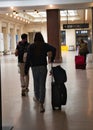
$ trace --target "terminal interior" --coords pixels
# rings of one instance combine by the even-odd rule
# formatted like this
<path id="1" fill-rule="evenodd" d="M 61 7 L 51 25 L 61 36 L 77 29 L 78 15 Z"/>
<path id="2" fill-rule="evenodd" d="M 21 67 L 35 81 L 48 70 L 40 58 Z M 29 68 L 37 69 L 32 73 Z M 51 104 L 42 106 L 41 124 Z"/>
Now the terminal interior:
<path id="1" fill-rule="evenodd" d="M 9 7 L 9 11 L 5 10 L 2 9 L 0 12 L 0 43 L 1 41 L 0 48 L 0 54 L 5 54 L 14 53 L 16 45 L 19 40 L 21 40 L 21 34 L 24 32 L 28 34 L 28 39 L 31 44 L 33 41 L 34 34 L 39 31 L 43 33 L 44 38 L 46 42 L 48 41 L 47 32 L 47 14 L 46 10 L 34 9 L 28 9 L 28 10 L 24 8 L 20 10 L 19 10 L 14 7 Z M 61 50 L 76 50 L 77 46 L 80 41 L 80 39 L 83 39 L 88 43 L 89 51 L 92 52 L 92 8 L 82 8 L 78 9 L 64 9 L 66 10 L 60 9 L 60 37 L 59 41 L 60 41 Z"/>
<path id="2" fill-rule="evenodd" d="M 28 41 L 32 44 L 35 32 L 41 32 L 43 35 L 46 42 L 47 42 L 47 16 L 46 9 L 36 6 L 22 6 L 22 2 L 20 7 L 16 6 L 7 7 L 8 6 L 2 7 L 4 0 L 0 5 L 0 51 L 1 73 L 1 89 L 2 97 L 1 101 L 2 105 L 2 122 L 3 130 L 55 130 L 59 129 L 68 130 L 93 130 L 93 79 L 92 81 L 93 73 L 93 67 L 84 70 L 75 68 L 75 57 L 77 54 L 77 46 L 81 38 L 82 38 L 88 43 L 89 53 L 92 53 L 93 49 L 92 50 L 93 22 L 93 10 L 92 6 L 93 2 L 90 4 L 86 3 L 67 5 L 62 5 L 62 9 L 60 6 L 60 42 L 59 44 L 61 49 L 62 63 L 55 63 L 53 66 L 60 65 L 66 70 L 67 76 L 67 82 L 65 83 L 67 90 L 67 104 L 61 107 L 61 111 L 57 110 L 58 111 L 52 111 L 51 100 L 51 77 L 49 73 L 52 65 L 48 64 L 48 72 L 46 84 L 46 92 L 45 109 L 45 113 L 39 113 L 39 105 L 33 101 L 34 92 L 33 89 L 33 79 L 31 69 L 30 70 L 30 79 L 29 88 L 30 90 L 27 97 L 22 97 L 21 94 L 20 79 L 18 71 L 18 67 L 17 58 L 14 54 L 17 42 L 21 39 L 20 37 L 23 32 L 28 33 Z M 52 9 L 52 6 L 47 8 Z M 83 27 L 80 26 L 83 24 Z M 93 62 L 92 65 L 93 66 Z"/>
<path id="3" fill-rule="evenodd" d="M 51 70 L 50 64 L 48 64 L 48 72 L 46 86 L 46 93 L 45 108 L 45 112 L 40 114 L 39 109 L 39 105 L 33 101 L 34 92 L 33 89 L 33 82 L 32 73 L 30 69 L 30 81 L 29 88 L 30 90 L 27 97 L 21 97 L 21 92 L 20 83 L 17 64 L 17 60 L 15 56 L 13 55 L 8 55 L 0 57 L 0 58 L 2 62 L 1 66 L 2 84 L 2 121 L 3 127 L 7 127 L 7 129 L 12 128 L 13 126 L 13 130 L 54 130 L 58 129 L 69 130 L 93 130 L 93 79 L 92 81 L 93 73 L 93 69 L 88 69 L 84 70 L 80 69 L 81 70 L 75 69 L 74 57 L 77 53 L 74 51 L 64 51 L 62 55 L 63 55 L 63 63 L 60 65 L 66 70 L 67 76 L 67 82 L 65 83 L 67 90 L 67 104 L 61 107 L 61 111 L 59 110 L 54 111 L 52 110 L 51 99 L 51 77 L 49 74 L 50 68 Z"/>

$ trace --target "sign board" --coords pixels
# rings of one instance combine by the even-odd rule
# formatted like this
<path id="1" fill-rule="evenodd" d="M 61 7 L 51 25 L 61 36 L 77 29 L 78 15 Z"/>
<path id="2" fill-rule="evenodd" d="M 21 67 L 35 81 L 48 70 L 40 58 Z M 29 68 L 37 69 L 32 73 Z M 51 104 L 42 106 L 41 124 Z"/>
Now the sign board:
<path id="1" fill-rule="evenodd" d="M 69 29 L 82 28 L 89 28 L 89 24 L 87 23 L 82 23 L 78 24 L 63 24 L 63 29 Z"/>

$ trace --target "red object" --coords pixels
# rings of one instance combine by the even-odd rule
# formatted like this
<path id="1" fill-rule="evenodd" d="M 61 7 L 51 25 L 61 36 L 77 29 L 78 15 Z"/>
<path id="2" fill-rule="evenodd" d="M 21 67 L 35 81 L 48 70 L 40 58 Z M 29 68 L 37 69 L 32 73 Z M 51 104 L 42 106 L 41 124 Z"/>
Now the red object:
<path id="1" fill-rule="evenodd" d="M 86 67 L 85 60 L 84 56 L 75 56 L 75 68 L 78 69 L 85 69 Z"/>

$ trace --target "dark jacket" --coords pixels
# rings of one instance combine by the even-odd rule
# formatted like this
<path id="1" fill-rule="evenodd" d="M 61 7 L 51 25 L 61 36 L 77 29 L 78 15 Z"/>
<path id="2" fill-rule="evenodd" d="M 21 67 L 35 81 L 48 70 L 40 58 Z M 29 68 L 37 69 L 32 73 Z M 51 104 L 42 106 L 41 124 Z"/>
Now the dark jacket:
<path id="1" fill-rule="evenodd" d="M 23 63 L 24 61 L 23 60 L 23 56 L 26 51 L 27 53 L 28 46 L 29 48 L 30 43 L 27 42 L 23 43 L 20 41 L 17 46 L 16 48 L 18 51 L 18 63 Z"/>
<path id="2" fill-rule="evenodd" d="M 32 67 L 35 66 L 33 67 L 38 66 L 43 66 L 41 65 L 46 66 L 47 64 L 47 53 L 51 51 L 52 53 L 51 62 L 53 62 L 55 58 L 56 54 L 56 48 L 55 48 L 49 44 L 47 43 L 41 43 L 43 44 L 41 50 L 40 49 L 40 54 L 38 55 L 35 54 L 36 48 L 37 45 L 34 43 L 32 44 L 31 44 L 28 50 L 26 63 L 25 66 L 25 74 L 27 74 L 30 66 Z"/>
<path id="3" fill-rule="evenodd" d="M 79 53 L 80 55 L 87 54 L 89 53 L 87 43 L 83 42 L 84 43 L 80 43 L 79 46 Z"/>

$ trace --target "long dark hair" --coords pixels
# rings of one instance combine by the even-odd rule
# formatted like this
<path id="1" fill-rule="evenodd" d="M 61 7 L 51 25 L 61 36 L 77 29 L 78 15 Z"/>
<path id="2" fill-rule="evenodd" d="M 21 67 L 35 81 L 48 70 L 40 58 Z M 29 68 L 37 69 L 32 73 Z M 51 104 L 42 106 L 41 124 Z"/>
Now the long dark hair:
<path id="1" fill-rule="evenodd" d="M 44 43 L 44 39 L 41 33 L 40 32 L 36 32 L 34 39 L 34 43 Z"/>
<path id="2" fill-rule="evenodd" d="M 45 42 L 43 37 L 41 33 L 40 32 L 36 32 L 34 39 L 35 49 L 35 55 L 38 57 L 41 53 L 42 48 L 43 46 L 44 41 Z"/>

